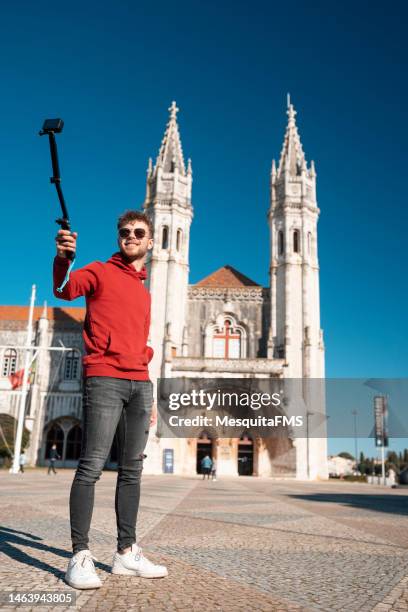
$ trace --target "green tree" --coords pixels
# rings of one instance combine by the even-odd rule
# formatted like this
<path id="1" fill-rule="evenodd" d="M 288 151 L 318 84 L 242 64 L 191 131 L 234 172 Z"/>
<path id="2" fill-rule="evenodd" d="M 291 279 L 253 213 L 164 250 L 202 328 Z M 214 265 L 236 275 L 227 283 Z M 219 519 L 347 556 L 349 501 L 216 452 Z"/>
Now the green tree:
<path id="1" fill-rule="evenodd" d="M 389 463 L 390 467 L 392 465 L 398 469 L 399 472 L 399 467 L 400 463 L 398 454 L 396 452 L 392 451 L 388 451 L 387 453 L 386 464 L 387 466 Z"/>
<path id="2" fill-rule="evenodd" d="M 354 456 L 347 452 L 341 452 L 337 455 L 340 457 L 354 461 Z"/>
<path id="3" fill-rule="evenodd" d="M 14 452 L 14 440 L 17 427 L 17 422 L 15 418 L 10 415 L 4 414 L 0 414 L 0 457 L 10 457 Z M 30 440 L 30 433 L 28 429 L 24 427 L 21 448 L 23 450 L 27 448 Z"/>
<path id="4" fill-rule="evenodd" d="M 366 459 L 364 454 L 361 450 L 359 461 L 357 465 L 357 469 L 360 473 L 361 474 L 366 474 Z"/>

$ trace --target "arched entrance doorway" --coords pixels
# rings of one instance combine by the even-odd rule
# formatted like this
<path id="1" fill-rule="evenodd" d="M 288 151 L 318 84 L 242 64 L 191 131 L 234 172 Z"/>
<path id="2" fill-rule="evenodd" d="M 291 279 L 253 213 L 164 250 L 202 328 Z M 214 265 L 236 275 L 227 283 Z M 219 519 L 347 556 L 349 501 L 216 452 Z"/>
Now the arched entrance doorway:
<path id="1" fill-rule="evenodd" d="M 252 476 L 254 469 L 254 443 L 252 439 L 248 434 L 244 433 L 239 440 L 238 445 L 238 474 L 244 476 Z"/>
<path id="2" fill-rule="evenodd" d="M 202 459 L 208 454 L 211 459 L 213 456 L 213 440 L 208 433 L 209 432 L 204 431 L 199 435 L 197 442 L 196 465 L 196 470 L 199 475 L 203 473 L 202 469 L 201 464 Z"/>
<path id="3" fill-rule="evenodd" d="M 44 430 L 44 438 L 45 444 L 42 445 L 41 453 L 39 459 L 40 465 L 46 464 L 50 456 L 51 447 L 55 444 L 57 452 L 60 458 L 57 464 L 60 467 L 66 467 L 75 468 L 80 457 L 82 437 L 82 427 L 78 420 L 69 416 L 63 416 L 57 420 L 49 423 Z"/>

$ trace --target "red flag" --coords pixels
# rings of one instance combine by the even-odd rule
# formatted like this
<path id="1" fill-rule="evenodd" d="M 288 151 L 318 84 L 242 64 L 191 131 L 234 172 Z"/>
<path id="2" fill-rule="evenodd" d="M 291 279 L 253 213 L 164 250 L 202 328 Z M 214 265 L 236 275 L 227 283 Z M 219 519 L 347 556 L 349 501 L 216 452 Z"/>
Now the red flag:
<path id="1" fill-rule="evenodd" d="M 18 387 L 22 386 L 23 382 L 24 373 L 24 369 L 15 372 L 9 376 L 9 379 L 13 390 L 18 388 Z"/>

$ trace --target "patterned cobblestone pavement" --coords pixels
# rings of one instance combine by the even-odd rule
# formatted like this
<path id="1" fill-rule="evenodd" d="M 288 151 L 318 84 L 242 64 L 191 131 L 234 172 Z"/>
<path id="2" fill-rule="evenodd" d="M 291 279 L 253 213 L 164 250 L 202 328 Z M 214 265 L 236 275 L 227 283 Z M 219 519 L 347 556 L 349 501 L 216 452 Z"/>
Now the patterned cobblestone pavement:
<path id="1" fill-rule="evenodd" d="M 149 557 L 168 566 L 169 576 L 158 581 L 111 575 L 110 567 L 116 536 L 114 505 L 115 473 L 105 472 L 96 489 L 96 500 L 91 533 L 91 550 L 98 560 L 96 565 L 104 586 L 97 590 L 77 592 L 76 608 L 61 605 L 47 608 L 2 604 L 2 610 L 137 610 L 166 611 L 199 610 L 263 610 L 267 611 L 332 610 L 389 612 L 408 610 L 408 491 L 345 483 L 304 483 L 241 478 L 212 481 L 170 476 L 144 476 L 137 537 Z M 71 592 L 63 579 L 70 552 L 68 501 L 73 472 L 60 470 L 57 476 L 49 476 L 42 470 L 29 470 L 23 475 L 14 476 L 0 471 L 1 551 L 0 577 L 3 595 L 17 590 Z"/>

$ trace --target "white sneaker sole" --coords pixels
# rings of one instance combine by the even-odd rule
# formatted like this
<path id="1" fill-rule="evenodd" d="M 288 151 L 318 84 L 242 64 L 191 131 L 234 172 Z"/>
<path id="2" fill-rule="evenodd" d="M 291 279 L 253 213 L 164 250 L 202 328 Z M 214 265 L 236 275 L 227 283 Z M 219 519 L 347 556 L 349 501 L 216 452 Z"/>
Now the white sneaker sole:
<path id="1" fill-rule="evenodd" d="M 167 568 L 165 571 L 158 573 L 160 572 L 153 573 L 141 572 L 137 570 L 128 569 L 121 565 L 113 565 L 112 570 L 112 574 L 119 575 L 128 575 L 151 579 L 158 578 L 163 578 L 168 575 Z"/>
<path id="2" fill-rule="evenodd" d="M 65 576 L 65 582 L 70 586 L 76 589 L 82 590 L 95 589 L 99 588 L 103 585 L 102 584 L 99 580 L 94 582 L 95 583 L 85 583 L 87 584 L 82 583 L 82 584 L 71 580 Z"/>

